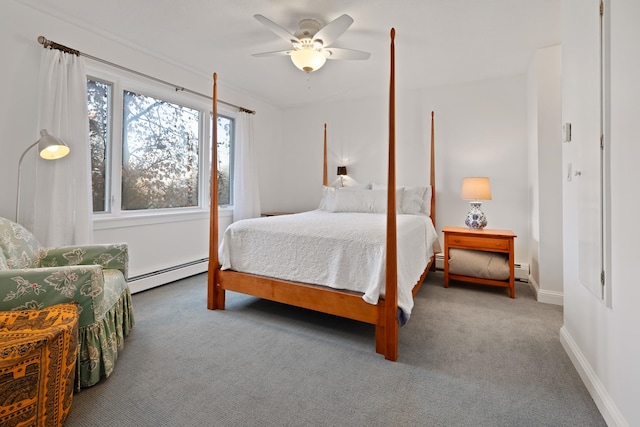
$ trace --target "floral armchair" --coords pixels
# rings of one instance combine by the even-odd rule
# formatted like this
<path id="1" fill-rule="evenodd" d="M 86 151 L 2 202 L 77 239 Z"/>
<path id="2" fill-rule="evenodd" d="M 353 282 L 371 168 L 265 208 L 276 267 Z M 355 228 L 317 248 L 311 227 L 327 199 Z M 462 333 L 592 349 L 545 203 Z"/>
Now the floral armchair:
<path id="1" fill-rule="evenodd" d="M 130 291 L 127 284 L 128 247 L 126 243 L 102 245 L 87 245 L 52 248 L 44 248 L 32 234 L 19 224 L 0 217 L 0 311 L 39 309 L 61 303 L 75 302 L 79 304 L 79 332 L 78 341 L 79 349 L 76 367 L 76 388 L 91 386 L 112 373 L 118 354 L 124 348 L 124 339 L 135 325 Z"/>

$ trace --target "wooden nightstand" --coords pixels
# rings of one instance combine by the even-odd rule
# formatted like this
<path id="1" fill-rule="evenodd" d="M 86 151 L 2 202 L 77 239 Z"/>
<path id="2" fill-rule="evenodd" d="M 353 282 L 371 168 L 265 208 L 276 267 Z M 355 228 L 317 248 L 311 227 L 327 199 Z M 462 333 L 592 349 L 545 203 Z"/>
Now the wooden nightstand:
<path id="1" fill-rule="evenodd" d="M 497 230 L 491 229 L 475 230 L 459 227 L 443 227 L 444 239 L 444 288 L 448 287 L 450 279 L 455 280 L 505 287 L 509 288 L 511 298 L 515 298 L 514 275 L 514 239 L 516 236 L 511 230 Z M 457 248 L 461 249 L 504 253 L 508 254 L 510 272 L 508 281 L 480 278 L 453 274 L 449 274 L 449 248 Z"/>

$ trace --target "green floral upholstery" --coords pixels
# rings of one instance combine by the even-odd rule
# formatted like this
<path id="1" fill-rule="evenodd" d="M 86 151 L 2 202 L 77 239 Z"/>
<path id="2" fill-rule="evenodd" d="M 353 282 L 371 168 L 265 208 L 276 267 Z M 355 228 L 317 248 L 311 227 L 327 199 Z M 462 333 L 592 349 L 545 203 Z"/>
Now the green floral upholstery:
<path id="1" fill-rule="evenodd" d="M 124 348 L 124 339 L 135 325 L 130 291 L 127 284 L 128 247 L 126 243 L 102 245 L 85 245 L 54 248 L 43 248 L 34 236 L 21 225 L 0 217 L 0 311 L 39 309 L 61 303 L 77 302 L 79 306 L 79 347 L 76 378 L 77 388 L 91 386 L 112 373 L 119 353 Z"/>

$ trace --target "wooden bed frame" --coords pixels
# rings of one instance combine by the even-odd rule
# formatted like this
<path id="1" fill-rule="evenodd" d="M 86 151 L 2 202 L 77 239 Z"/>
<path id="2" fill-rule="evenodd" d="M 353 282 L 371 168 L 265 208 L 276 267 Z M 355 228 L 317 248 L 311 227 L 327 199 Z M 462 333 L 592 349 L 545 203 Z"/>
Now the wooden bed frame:
<path id="1" fill-rule="evenodd" d="M 233 271 L 220 269 L 218 250 L 218 219 L 217 170 L 212 170 L 208 290 L 207 308 L 213 310 L 225 308 L 225 291 L 229 290 L 295 306 L 335 315 L 375 325 L 375 342 L 376 352 L 383 354 L 386 359 L 396 361 L 398 357 L 398 320 L 396 221 L 396 191 L 388 191 L 387 210 L 387 244 L 385 297 L 380 299 L 376 306 L 364 301 L 360 294 L 300 283 L 281 280 Z M 389 144 L 388 189 L 396 189 L 395 170 L 395 58 L 394 46 L 395 29 L 391 29 L 390 53 L 391 57 L 389 104 Z M 430 183 L 432 189 L 431 208 L 431 219 L 435 225 L 435 210 L 434 135 L 434 115 L 432 111 L 431 116 L 431 140 Z M 217 145 L 217 76 L 214 72 L 213 103 L 213 147 Z M 324 130 L 324 153 L 323 182 L 327 186 L 327 148 L 325 123 Z M 433 256 L 413 290 L 413 296 L 417 293 L 428 271 L 434 264 Z M 217 150 L 212 150 L 213 156 L 212 164 L 217 165 Z"/>

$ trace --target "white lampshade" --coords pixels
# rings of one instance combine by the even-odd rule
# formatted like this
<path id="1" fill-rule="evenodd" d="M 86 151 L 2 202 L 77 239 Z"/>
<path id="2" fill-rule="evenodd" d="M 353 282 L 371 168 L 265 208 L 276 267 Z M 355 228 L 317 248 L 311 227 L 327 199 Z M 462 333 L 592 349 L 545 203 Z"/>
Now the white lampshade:
<path id="1" fill-rule="evenodd" d="M 43 129 L 40 131 L 41 137 L 38 141 L 38 148 L 41 158 L 51 160 L 59 159 L 66 156 L 70 151 L 69 147 L 65 143 L 55 136 L 49 134 L 47 130 Z"/>
<path id="2" fill-rule="evenodd" d="M 32 148 L 38 145 L 38 150 L 41 158 L 48 160 L 54 160 L 62 158 L 69 154 L 70 148 L 62 141 L 58 138 L 48 133 L 47 129 L 42 129 L 40 132 L 41 137 L 26 148 L 20 157 L 18 164 L 17 191 L 16 194 L 16 222 L 19 222 L 19 216 L 21 181 L 21 173 L 22 163 L 25 156 Z"/>
<path id="3" fill-rule="evenodd" d="M 303 49 L 296 50 L 290 53 L 292 61 L 297 68 L 308 73 L 315 71 L 319 69 L 325 64 L 326 60 L 326 56 L 321 52 L 317 50 L 310 48 L 301 48 Z"/>
<path id="4" fill-rule="evenodd" d="M 488 177 L 468 177 L 463 179 L 461 195 L 461 198 L 465 200 L 491 200 L 492 198 L 491 194 L 490 181 Z"/>

